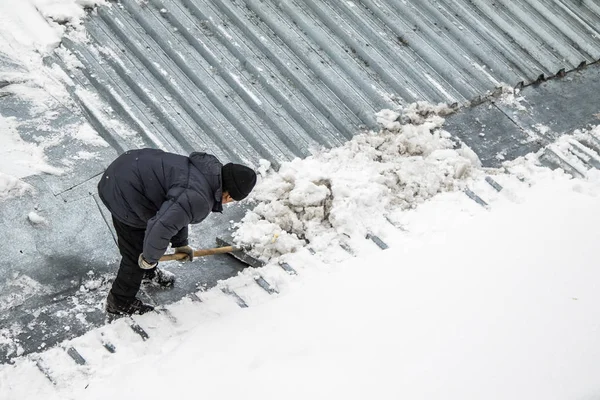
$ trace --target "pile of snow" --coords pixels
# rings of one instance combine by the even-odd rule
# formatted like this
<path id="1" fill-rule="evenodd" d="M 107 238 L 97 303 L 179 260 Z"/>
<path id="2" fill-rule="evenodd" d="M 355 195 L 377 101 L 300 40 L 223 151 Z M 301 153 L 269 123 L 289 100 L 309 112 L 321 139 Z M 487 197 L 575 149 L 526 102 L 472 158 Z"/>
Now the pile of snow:
<path id="1" fill-rule="evenodd" d="M 443 106 L 432 106 L 425 103 L 419 103 L 410 106 L 401 113 L 390 110 L 379 111 L 377 118 L 382 127 L 379 132 L 369 132 L 357 136 L 341 147 L 284 164 L 277 173 L 271 170 L 261 180 L 249 198 L 254 207 L 243 219 L 234 235 L 238 243 L 252 246 L 256 254 L 267 260 L 295 251 L 307 246 L 333 260 L 340 254 L 340 247 L 355 239 L 361 240 L 368 234 L 380 235 L 380 227 L 388 222 L 395 223 L 404 210 L 412 208 L 439 193 L 461 189 L 473 170 L 481 165 L 475 153 L 463 145 L 458 147 L 449 133 L 441 129 L 444 119 L 439 115 L 448 109 Z"/>

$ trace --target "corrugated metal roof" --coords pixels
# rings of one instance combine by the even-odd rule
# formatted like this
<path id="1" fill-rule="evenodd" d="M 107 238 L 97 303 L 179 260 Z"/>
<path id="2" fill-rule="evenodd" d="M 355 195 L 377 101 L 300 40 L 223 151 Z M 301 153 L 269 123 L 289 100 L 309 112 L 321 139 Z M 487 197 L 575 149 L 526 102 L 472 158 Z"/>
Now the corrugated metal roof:
<path id="1" fill-rule="evenodd" d="M 421 100 L 461 104 L 479 97 L 502 84 L 527 84 L 600 60 L 600 5 L 593 0 L 417 0 L 305 1 L 243 0 L 124 0 L 99 9 L 87 24 L 91 43 L 83 45 L 66 39 L 64 45 L 75 53 L 86 69 L 69 71 L 77 82 L 90 91 L 74 91 L 96 128 L 120 151 L 131 147 L 150 146 L 183 153 L 200 150 L 214 153 L 224 161 L 256 162 L 260 157 L 278 162 L 310 154 L 310 148 L 340 145 L 363 127 L 375 128 L 374 113 L 380 109 Z M 142 141 L 120 131 L 108 120 L 116 118 L 141 135 Z M 99 106 L 90 93 L 98 93 L 111 109 Z"/>

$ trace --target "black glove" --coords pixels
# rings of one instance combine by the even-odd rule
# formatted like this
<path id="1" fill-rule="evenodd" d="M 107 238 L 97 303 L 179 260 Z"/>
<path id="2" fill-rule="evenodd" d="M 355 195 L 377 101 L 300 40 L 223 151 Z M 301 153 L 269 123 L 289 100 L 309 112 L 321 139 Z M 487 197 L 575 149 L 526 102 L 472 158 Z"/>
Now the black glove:
<path id="1" fill-rule="evenodd" d="M 193 261 L 194 255 L 194 251 L 190 246 L 186 245 L 174 248 L 174 252 L 177 253 L 184 253 L 186 254 L 186 258 L 181 259 L 181 261 Z"/>

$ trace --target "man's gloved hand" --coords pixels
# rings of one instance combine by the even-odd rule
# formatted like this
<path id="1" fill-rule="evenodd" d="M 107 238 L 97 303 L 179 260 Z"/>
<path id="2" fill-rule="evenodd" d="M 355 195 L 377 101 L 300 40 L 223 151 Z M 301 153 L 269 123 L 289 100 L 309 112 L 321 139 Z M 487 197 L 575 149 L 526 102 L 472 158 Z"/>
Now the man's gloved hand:
<path id="1" fill-rule="evenodd" d="M 158 265 L 158 262 L 153 264 L 149 263 L 144 259 L 143 254 L 140 254 L 139 258 L 138 259 L 138 264 L 141 269 L 148 270 L 154 268 Z"/>
<path id="2" fill-rule="evenodd" d="M 174 248 L 174 252 L 177 253 L 184 253 L 188 256 L 180 261 L 193 261 L 194 255 L 194 250 L 188 245 L 185 246 L 183 246 Z"/>

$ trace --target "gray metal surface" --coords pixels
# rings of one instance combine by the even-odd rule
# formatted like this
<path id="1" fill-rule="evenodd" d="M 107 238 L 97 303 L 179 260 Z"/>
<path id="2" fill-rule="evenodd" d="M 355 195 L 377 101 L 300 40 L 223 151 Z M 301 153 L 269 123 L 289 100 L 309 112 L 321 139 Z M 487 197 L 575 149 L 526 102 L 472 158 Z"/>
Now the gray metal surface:
<path id="1" fill-rule="evenodd" d="M 526 85 L 600 59 L 600 5 L 594 0 L 446 0 L 276 1 L 254 0 L 124 0 L 102 8 L 86 23 L 91 42 L 82 44 L 66 40 L 62 43 L 80 59 L 85 68 L 69 70 L 78 87 L 99 93 L 115 112 L 109 116 L 90 108 L 80 89 L 73 92 L 87 109 L 95 126 L 118 151 L 142 145 L 186 153 L 196 150 L 210 151 L 225 161 L 257 162 L 260 157 L 275 163 L 308 155 L 313 148 L 337 146 L 364 127 L 375 128 L 374 112 L 384 108 L 423 100 L 462 104 L 479 98 L 503 83 L 513 86 Z M 132 143 L 111 128 L 110 119 L 118 118 L 143 137 L 142 143 Z"/>
<path id="2" fill-rule="evenodd" d="M 500 167 L 504 160 L 511 160 L 529 153 L 537 151 L 555 141 L 558 137 L 575 130 L 600 124 L 600 63 L 595 63 L 582 70 L 569 73 L 565 78 L 546 81 L 526 88 L 522 93 L 524 100 L 518 104 L 504 104 L 496 99 L 473 107 L 467 111 L 455 113 L 447 118 L 444 128 L 462 140 L 478 154 L 484 167 Z"/>

